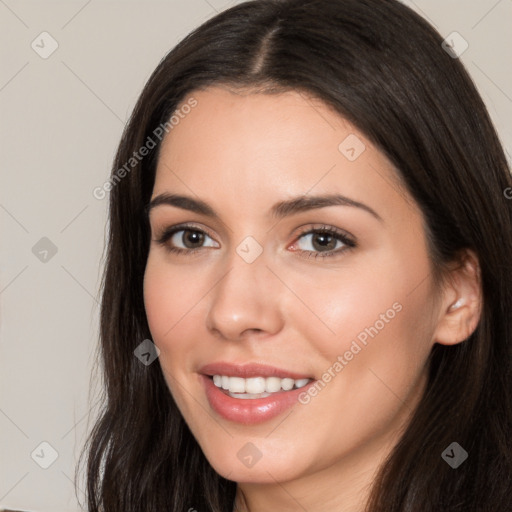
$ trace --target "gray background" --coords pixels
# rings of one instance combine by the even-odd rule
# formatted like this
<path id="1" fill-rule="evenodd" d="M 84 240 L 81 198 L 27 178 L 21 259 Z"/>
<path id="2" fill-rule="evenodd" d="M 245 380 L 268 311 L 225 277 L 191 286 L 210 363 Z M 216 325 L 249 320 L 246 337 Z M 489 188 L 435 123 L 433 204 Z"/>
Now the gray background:
<path id="1" fill-rule="evenodd" d="M 0 0 L 0 116 L 1 122 L 0 259 L 0 507 L 39 511 L 63 512 L 80 510 L 73 489 L 74 466 L 85 435 L 94 420 L 98 377 L 90 377 L 98 332 L 99 292 L 108 198 L 96 200 L 91 191 L 105 182 L 124 124 L 145 82 L 164 54 L 191 30 L 218 11 L 236 3 L 219 0 L 139 1 L 21 2 Z M 510 156 L 512 152 L 512 75 L 510 67 L 512 49 L 512 0 L 410 0 L 405 2 L 433 23 L 445 38 L 456 30 L 470 45 L 460 57 L 476 82 Z M 46 60 L 39 55 L 51 49 L 51 39 L 39 35 L 46 30 L 59 46 Z M 51 462 L 51 449 L 40 443 L 48 442 L 59 456 L 47 470 L 39 466 Z"/>

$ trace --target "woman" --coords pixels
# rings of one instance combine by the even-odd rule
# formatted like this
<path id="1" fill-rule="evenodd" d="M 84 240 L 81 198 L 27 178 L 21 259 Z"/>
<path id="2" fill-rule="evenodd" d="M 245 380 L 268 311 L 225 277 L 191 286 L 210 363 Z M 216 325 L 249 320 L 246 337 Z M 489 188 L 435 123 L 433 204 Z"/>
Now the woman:
<path id="1" fill-rule="evenodd" d="M 110 182 L 110 226 L 101 318 L 101 346 L 106 392 L 106 405 L 87 446 L 88 504 L 89 511 L 232 511 L 291 510 L 361 512 L 512 511 L 511 388 L 512 285 L 509 258 L 512 251 L 512 216 L 505 192 L 512 184 L 503 150 L 483 104 L 461 63 L 442 47 L 442 38 L 421 18 L 395 0 L 264 0 L 243 3 L 215 16 L 185 38 L 158 66 L 143 91 L 121 140 Z"/>

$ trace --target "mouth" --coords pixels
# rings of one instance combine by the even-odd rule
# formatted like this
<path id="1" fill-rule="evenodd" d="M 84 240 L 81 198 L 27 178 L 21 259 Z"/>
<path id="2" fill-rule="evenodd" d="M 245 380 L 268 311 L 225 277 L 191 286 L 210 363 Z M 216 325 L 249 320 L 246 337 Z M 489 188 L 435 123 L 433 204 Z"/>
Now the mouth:
<path id="1" fill-rule="evenodd" d="M 243 365 L 228 363 L 214 363 L 202 367 L 198 372 L 203 383 L 205 394 L 212 410 L 225 419 L 246 425 L 259 423 L 272 419 L 298 403 L 300 395 L 316 382 L 314 378 L 306 374 L 301 374 L 270 366 L 252 363 Z"/>
<path id="2" fill-rule="evenodd" d="M 274 377 L 267 377 L 259 376 L 248 378 L 224 375 L 214 375 L 208 376 L 216 387 L 225 394 L 233 398 L 242 399 L 253 399 L 264 398 L 270 396 L 274 393 L 284 392 L 302 388 L 313 380 L 309 378 L 298 379 Z"/>

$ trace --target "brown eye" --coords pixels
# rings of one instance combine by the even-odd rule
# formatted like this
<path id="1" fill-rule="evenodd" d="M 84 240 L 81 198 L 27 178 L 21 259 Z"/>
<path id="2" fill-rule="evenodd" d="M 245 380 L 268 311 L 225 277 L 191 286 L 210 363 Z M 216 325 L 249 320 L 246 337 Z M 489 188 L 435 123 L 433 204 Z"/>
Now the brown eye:
<path id="1" fill-rule="evenodd" d="M 204 231 L 193 226 L 189 227 L 183 226 L 175 226 L 166 229 L 155 242 L 166 247 L 170 252 L 182 254 L 186 253 L 190 254 L 198 250 L 211 247 L 218 248 L 219 244 L 210 236 Z"/>
<path id="2" fill-rule="evenodd" d="M 299 256 L 307 259 L 314 258 L 323 258 L 337 256 L 341 256 L 341 254 L 357 247 L 357 243 L 353 237 L 347 233 L 337 228 L 331 226 L 323 225 L 301 233 L 291 247 L 293 251 L 297 251 Z"/>
<path id="3" fill-rule="evenodd" d="M 204 242 L 205 238 L 205 234 L 199 231 L 187 230 L 182 230 L 181 241 L 183 245 L 187 248 L 192 249 L 196 248 L 201 247 Z"/>
<path id="4" fill-rule="evenodd" d="M 326 251 L 334 250 L 336 247 L 337 240 L 332 234 L 324 233 L 314 233 L 312 237 L 312 245 L 314 249 L 319 251 L 328 250 Z"/>
<path id="5" fill-rule="evenodd" d="M 334 251 L 348 245 L 350 245 L 347 239 L 339 234 L 328 231 L 320 231 L 311 231 L 300 236 L 298 240 L 297 245 L 300 250 L 306 251 L 329 252 Z"/>

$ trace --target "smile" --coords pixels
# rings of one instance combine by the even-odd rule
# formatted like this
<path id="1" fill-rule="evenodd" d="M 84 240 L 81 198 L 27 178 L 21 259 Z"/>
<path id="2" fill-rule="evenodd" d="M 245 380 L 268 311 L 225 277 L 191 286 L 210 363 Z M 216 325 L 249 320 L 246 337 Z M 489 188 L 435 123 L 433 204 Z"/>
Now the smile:
<path id="1" fill-rule="evenodd" d="M 264 398 L 281 391 L 289 391 L 293 389 L 299 389 L 305 386 L 311 379 L 306 378 L 295 380 L 291 378 L 267 377 L 260 376 L 248 378 L 222 375 L 213 375 L 213 382 L 215 386 L 225 391 L 225 393 L 233 398 L 244 399 L 251 399 Z"/>

